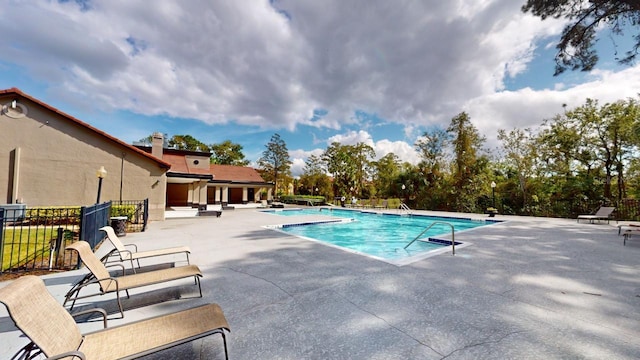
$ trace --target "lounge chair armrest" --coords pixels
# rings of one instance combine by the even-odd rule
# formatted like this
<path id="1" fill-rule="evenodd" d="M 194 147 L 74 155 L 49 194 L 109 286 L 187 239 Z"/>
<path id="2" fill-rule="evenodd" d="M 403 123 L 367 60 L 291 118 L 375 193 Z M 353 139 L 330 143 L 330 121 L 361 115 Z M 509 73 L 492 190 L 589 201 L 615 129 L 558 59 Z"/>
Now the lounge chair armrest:
<path id="1" fill-rule="evenodd" d="M 138 249 L 136 244 L 124 244 L 124 246 L 130 246 L 134 248 L 134 252 L 138 252 Z"/>
<path id="2" fill-rule="evenodd" d="M 117 248 L 116 251 L 118 255 L 119 256 L 121 261 L 128 260 L 130 260 L 132 257 L 134 252 L 126 249 L 121 251 L 117 251 Z M 122 254 L 124 253 L 129 255 L 128 258 L 123 257 Z"/>
<path id="3" fill-rule="evenodd" d="M 125 275 L 125 268 L 123 264 L 118 264 L 120 263 L 116 264 L 105 265 L 105 268 L 114 267 L 120 267 L 122 270 L 122 275 Z M 109 279 L 114 279 L 110 277 Z"/>
<path id="4" fill-rule="evenodd" d="M 86 280 L 80 283 L 75 284 L 67 293 L 65 296 L 65 303 L 69 300 L 74 292 L 76 293 L 76 297 L 74 298 L 78 299 L 82 297 L 77 296 L 80 290 L 87 286 L 94 284 L 98 284 L 100 287 L 100 281 L 107 280 L 114 281 L 116 284 L 116 288 L 119 288 L 118 282 L 117 278 L 111 277 L 99 279 L 95 278 L 90 279 L 86 279 Z"/>
<path id="5" fill-rule="evenodd" d="M 85 355 L 81 352 L 76 350 L 77 351 L 71 351 L 55 355 L 51 357 L 48 357 L 45 359 L 50 360 L 54 360 L 61 359 L 69 357 L 78 358 L 83 360 L 87 360 L 86 359 Z"/>
<path id="6" fill-rule="evenodd" d="M 104 328 L 107 328 L 107 313 L 104 309 L 100 308 L 93 308 L 95 309 L 90 309 L 77 312 L 71 314 L 73 318 L 74 317 L 79 316 L 91 313 L 98 313 L 102 315 Z"/>
<path id="7" fill-rule="evenodd" d="M 119 258 L 121 262 L 122 261 L 123 261 L 121 253 L 116 249 L 115 248 L 111 250 L 105 255 L 101 258 L 100 257 L 100 261 L 104 264 L 108 263 L 110 258 L 115 257 Z"/>

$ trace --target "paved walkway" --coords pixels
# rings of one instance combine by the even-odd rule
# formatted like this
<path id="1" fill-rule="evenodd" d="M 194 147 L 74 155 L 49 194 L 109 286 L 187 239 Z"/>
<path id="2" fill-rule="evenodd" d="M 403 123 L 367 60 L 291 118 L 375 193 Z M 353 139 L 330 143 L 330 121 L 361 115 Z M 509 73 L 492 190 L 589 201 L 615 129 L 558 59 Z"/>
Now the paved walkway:
<path id="1" fill-rule="evenodd" d="M 295 222 L 295 217 L 281 217 L 246 209 L 223 212 L 222 217 L 175 219 L 152 223 L 147 232 L 126 235 L 122 240 L 136 243 L 141 250 L 187 244 L 193 249 L 191 260 L 203 270 L 203 298 L 159 301 L 194 295 L 197 290 L 190 281 L 177 281 L 170 287 L 145 288 L 134 292 L 125 303 L 125 320 L 109 320 L 113 325 L 210 302 L 221 304 L 230 323 L 229 350 L 232 359 L 604 359 L 640 359 L 640 237 L 623 246 L 615 225 L 579 223 L 573 220 L 509 217 L 497 216 L 509 222 L 473 230 L 456 235 L 456 240 L 474 244 L 457 250 L 457 255 L 443 254 L 400 267 L 263 228 L 262 225 Z M 148 358 L 204 359 L 222 358 L 221 339 L 215 336 L 187 344 Z M 4 309 L 0 309 L 0 350 L 6 359 L 26 341 L 13 326 Z M 81 271 L 43 277 L 53 295 L 60 299 Z M 106 307 L 116 317 L 114 297 L 91 297 L 91 306 Z M 83 331 L 99 328 L 99 322 L 84 322 L 79 325 Z"/>

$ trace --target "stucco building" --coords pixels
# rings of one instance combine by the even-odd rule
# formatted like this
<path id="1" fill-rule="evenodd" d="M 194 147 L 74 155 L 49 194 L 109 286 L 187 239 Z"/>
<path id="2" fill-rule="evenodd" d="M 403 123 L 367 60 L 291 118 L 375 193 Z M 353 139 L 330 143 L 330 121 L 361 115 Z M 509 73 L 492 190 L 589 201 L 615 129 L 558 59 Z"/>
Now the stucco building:
<path id="1" fill-rule="evenodd" d="M 170 164 L 118 139 L 24 93 L 16 88 L 0 91 L 0 203 L 25 203 L 28 207 L 47 206 L 73 206 L 94 204 L 97 200 L 98 180 L 96 172 L 102 165 L 107 171 L 107 175 L 103 180 L 101 191 L 101 200 L 136 200 L 149 199 L 149 219 L 163 221 L 166 202 L 167 171 L 171 168 Z"/>
<path id="2" fill-rule="evenodd" d="M 151 146 L 135 145 L 141 150 L 151 154 L 172 165 L 167 174 L 167 207 L 186 206 L 204 208 L 210 204 L 218 204 L 224 207 L 235 204 L 245 204 L 272 199 L 273 184 L 265 181 L 254 168 L 229 165 L 210 164 L 210 153 L 175 149 L 169 148 L 161 133 L 153 133 Z"/>
<path id="3" fill-rule="evenodd" d="M 101 184 L 101 200 L 138 200 L 149 199 L 149 220 L 164 220 L 166 206 L 189 206 L 203 209 L 209 204 L 227 205 L 260 201 L 263 193 L 271 200 L 273 184 L 265 182 L 254 168 L 210 164 L 210 153 L 178 150 L 168 148 L 162 134 L 154 133 L 151 146 L 136 146 L 128 144 L 92 126 L 30 96 L 15 88 L 0 91 L 0 203 L 23 203 L 29 207 L 48 206 L 72 206 L 89 205 L 96 202 L 99 182 L 96 172 L 102 167 L 108 171 Z"/>

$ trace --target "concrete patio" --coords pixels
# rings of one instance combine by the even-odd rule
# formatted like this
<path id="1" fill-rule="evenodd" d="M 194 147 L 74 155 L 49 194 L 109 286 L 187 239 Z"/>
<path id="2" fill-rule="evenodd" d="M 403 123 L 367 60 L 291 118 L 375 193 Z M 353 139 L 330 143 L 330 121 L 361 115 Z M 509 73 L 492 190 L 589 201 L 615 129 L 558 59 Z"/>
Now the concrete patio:
<path id="1" fill-rule="evenodd" d="M 109 320 L 110 326 L 211 302 L 221 304 L 232 329 L 228 338 L 230 359 L 638 359 L 640 355 L 640 236 L 623 245 L 614 222 L 597 224 L 579 223 L 575 220 L 497 216 L 507 222 L 456 234 L 456 240 L 473 244 L 458 250 L 456 255 L 443 254 L 400 267 L 370 258 L 266 229 L 262 225 L 289 223 L 310 217 L 285 217 L 263 213 L 252 208 L 224 212 L 222 217 L 181 218 L 151 223 L 146 232 L 129 234 L 121 240 L 136 243 L 141 250 L 187 244 L 192 248 L 191 263 L 199 265 L 204 274 L 202 285 L 204 298 L 185 299 L 198 293 L 190 279 L 134 291 L 124 303 L 126 318 Z M 224 357 L 220 337 L 212 336 L 146 358 L 199 359 Z M 3 358 L 8 358 L 28 341 L 15 328 L 4 307 L 0 306 L 0 346 Z M 81 270 L 42 277 L 49 289 L 61 302 L 71 283 L 85 272 Z M 88 298 L 83 306 L 105 307 L 114 319 L 117 315 L 114 295 Z M 83 332 L 101 328 L 98 320 L 79 323 Z M 153 259 L 156 263 L 174 260 L 170 257 Z M 98 251 L 107 252 L 106 244 Z M 149 260 L 142 265 L 155 265 Z"/>

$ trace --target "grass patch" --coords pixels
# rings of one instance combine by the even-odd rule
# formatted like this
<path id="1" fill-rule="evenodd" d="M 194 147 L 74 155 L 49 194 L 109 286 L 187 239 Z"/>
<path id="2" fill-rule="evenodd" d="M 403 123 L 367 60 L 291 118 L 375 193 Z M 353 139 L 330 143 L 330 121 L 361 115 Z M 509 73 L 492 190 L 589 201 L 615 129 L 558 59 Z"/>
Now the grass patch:
<path id="1" fill-rule="evenodd" d="M 57 230 L 59 226 L 54 227 L 6 227 L 3 229 L 2 246 L 2 255 L 0 271 L 4 271 L 43 261 L 48 261 L 51 245 L 57 239 Z M 64 232 L 64 237 L 72 236 L 72 232 L 76 230 L 74 226 L 68 226 L 68 230 Z"/>

